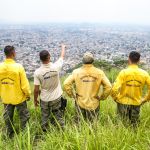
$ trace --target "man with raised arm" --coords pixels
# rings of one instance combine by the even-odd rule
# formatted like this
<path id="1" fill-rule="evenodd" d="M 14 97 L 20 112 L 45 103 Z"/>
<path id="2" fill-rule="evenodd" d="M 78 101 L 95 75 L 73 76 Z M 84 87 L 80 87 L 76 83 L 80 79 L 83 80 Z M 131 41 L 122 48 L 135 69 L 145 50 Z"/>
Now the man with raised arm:
<path id="1" fill-rule="evenodd" d="M 31 92 L 30 89 L 29 83 L 24 69 L 22 65 L 15 62 L 16 52 L 15 53 L 15 48 L 12 46 L 6 46 L 4 49 L 4 51 L 6 58 L 4 62 L 0 64 L 0 95 L 2 102 L 4 105 L 4 118 L 6 126 L 8 136 L 11 137 L 12 137 L 14 133 L 13 126 L 13 117 L 15 108 L 16 108 L 19 114 L 20 119 L 21 123 L 21 128 L 24 129 L 28 120 L 29 120 L 29 112 L 28 112 L 26 100 L 28 100 L 30 97 Z"/>
<path id="2" fill-rule="evenodd" d="M 34 74 L 34 103 L 37 108 L 38 104 L 39 104 L 38 97 L 40 93 L 40 105 L 41 109 L 42 127 L 43 131 L 45 131 L 48 129 L 49 125 L 49 120 L 50 120 L 52 124 L 61 126 L 59 127 L 64 127 L 63 113 L 62 106 L 62 95 L 63 91 L 62 90 L 59 76 L 59 72 L 61 71 L 63 65 L 63 61 L 65 53 L 65 45 L 62 44 L 62 49 L 60 58 L 54 63 L 51 63 L 50 55 L 48 51 L 46 50 L 41 51 L 39 55 L 42 63 L 41 67 L 36 70 Z"/>
<path id="3" fill-rule="evenodd" d="M 111 94 L 113 98 L 117 103 L 117 111 L 123 120 L 129 120 L 129 121 L 133 126 L 137 126 L 138 121 L 139 123 L 140 107 L 141 105 L 150 100 L 150 77 L 148 73 L 138 67 L 138 64 L 140 60 L 140 53 L 136 52 L 138 51 L 133 51 L 129 54 L 128 63 L 129 65 L 127 69 L 122 70 L 119 74 L 113 86 L 112 90 L 112 94 Z M 143 93 L 142 91 L 145 85 L 147 85 L 148 89 L 148 91 L 147 95 L 143 98 L 142 97 Z"/>
<path id="4" fill-rule="evenodd" d="M 99 69 L 93 66 L 94 58 L 92 53 L 86 52 L 83 57 L 83 65 L 81 68 L 75 69 L 71 75 L 65 80 L 64 85 L 64 89 L 65 91 L 70 97 L 75 99 L 77 116 L 78 116 L 78 120 L 80 120 L 80 117 L 83 116 L 83 118 L 89 121 L 92 121 L 98 117 L 100 105 L 100 100 L 103 100 L 107 98 L 110 93 L 111 89 L 111 85 L 108 79 L 102 70 Z M 103 94 L 99 94 L 101 85 L 103 88 Z"/>

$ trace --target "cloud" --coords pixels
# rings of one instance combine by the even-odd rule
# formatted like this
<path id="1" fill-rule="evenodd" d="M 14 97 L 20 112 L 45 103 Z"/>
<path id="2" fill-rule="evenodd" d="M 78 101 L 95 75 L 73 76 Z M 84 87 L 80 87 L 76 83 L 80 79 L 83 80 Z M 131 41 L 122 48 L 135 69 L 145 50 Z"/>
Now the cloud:
<path id="1" fill-rule="evenodd" d="M 148 0 L 0 0 L 0 20 L 4 20 L 12 22 L 65 22 L 63 21 L 72 22 L 86 22 L 120 22 L 137 23 L 150 24 L 150 9 L 148 8 L 150 5 L 150 1 Z"/>

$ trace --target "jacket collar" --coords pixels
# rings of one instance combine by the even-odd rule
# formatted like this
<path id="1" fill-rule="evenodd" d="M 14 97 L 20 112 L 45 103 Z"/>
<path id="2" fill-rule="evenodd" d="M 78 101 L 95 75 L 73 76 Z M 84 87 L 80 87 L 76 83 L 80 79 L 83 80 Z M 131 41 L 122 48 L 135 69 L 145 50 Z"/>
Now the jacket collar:
<path id="1" fill-rule="evenodd" d="M 3 62 L 8 63 L 14 63 L 16 62 L 12 59 L 5 59 L 5 61 Z"/>
<path id="2" fill-rule="evenodd" d="M 127 67 L 131 68 L 138 68 L 138 65 L 134 64 L 132 64 Z"/>
<path id="3" fill-rule="evenodd" d="M 93 67 L 93 64 L 83 64 L 83 66 L 84 68 Z"/>
<path id="4" fill-rule="evenodd" d="M 42 62 L 41 66 L 44 67 L 49 67 L 51 64 L 51 62 L 47 64 L 43 64 Z"/>

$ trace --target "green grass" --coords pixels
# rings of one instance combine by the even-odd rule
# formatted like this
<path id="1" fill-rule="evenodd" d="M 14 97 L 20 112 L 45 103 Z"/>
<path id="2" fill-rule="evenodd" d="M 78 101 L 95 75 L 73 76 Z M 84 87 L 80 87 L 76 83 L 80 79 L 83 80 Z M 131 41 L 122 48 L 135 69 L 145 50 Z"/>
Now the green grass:
<path id="1" fill-rule="evenodd" d="M 65 118 L 66 122 L 66 126 L 64 132 L 57 129 L 57 128 L 52 125 L 49 132 L 45 133 L 42 132 L 40 126 L 40 108 L 35 109 L 33 103 L 33 95 L 32 93 L 32 97 L 30 102 L 28 102 L 29 109 L 31 114 L 30 123 L 26 130 L 22 132 L 16 133 L 13 139 L 8 139 L 5 135 L 5 131 L 3 128 L 5 127 L 2 114 L 3 114 L 3 106 L 1 103 L 0 110 L 1 114 L 0 121 L 0 149 L 7 150 L 32 150 L 30 149 L 39 150 L 131 150 L 149 150 L 150 148 L 150 104 L 144 105 L 141 110 L 141 123 L 136 132 L 129 128 L 123 126 L 123 125 L 116 115 L 116 105 L 110 97 L 105 101 L 101 102 L 100 109 L 100 115 L 98 123 L 93 125 L 95 126 L 93 128 L 88 124 L 86 122 L 82 121 L 80 125 L 75 124 L 73 120 L 75 115 L 74 108 L 74 101 L 70 99 L 68 100 L 68 104 L 66 113 Z M 19 120 L 16 112 L 15 114 L 14 119 L 16 129 L 19 128 Z M 32 92 L 33 94 L 33 83 L 31 81 Z"/>

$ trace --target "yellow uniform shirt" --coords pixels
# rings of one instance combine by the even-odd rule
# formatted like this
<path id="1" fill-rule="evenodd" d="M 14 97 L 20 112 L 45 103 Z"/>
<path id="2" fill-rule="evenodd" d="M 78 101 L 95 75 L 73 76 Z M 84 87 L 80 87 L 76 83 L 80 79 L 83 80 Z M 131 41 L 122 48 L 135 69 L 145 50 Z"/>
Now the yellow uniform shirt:
<path id="1" fill-rule="evenodd" d="M 74 97 L 73 90 L 73 84 L 75 85 L 76 101 L 78 105 L 82 108 L 90 110 L 95 110 L 99 105 L 99 103 L 100 99 L 106 99 L 109 94 L 111 90 L 111 85 L 109 81 L 105 75 L 104 72 L 99 69 L 98 69 L 92 65 L 84 65 L 84 66 L 78 69 L 74 70 L 72 74 L 65 80 L 64 85 L 64 89 L 65 91 L 70 97 Z M 101 84 L 103 87 L 103 92 L 99 100 L 98 96 Z"/>
<path id="2" fill-rule="evenodd" d="M 0 96 L 4 104 L 10 104 L 15 105 L 21 103 L 27 99 L 29 96 L 30 98 L 30 93 L 31 93 L 29 84 L 28 80 L 26 76 L 26 74 L 23 67 L 19 64 L 14 61 L 15 60 L 10 59 L 6 59 L 3 63 L 0 64 Z"/>
<path id="3" fill-rule="evenodd" d="M 131 65 L 126 69 L 122 70 L 119 74 L 116 80 L 112 89 L 112 93 L 111 94 L 115 101 L 119 102 L 118 103 L 130 105 L 139 105 L 143 102 L 141 101 L 146 101 L 150 100 L 150 79 L 149 74 L 145 71 L 137 67 L 139 66 L 136 65 Z M 144 85 L 147 85 L 148 87 L 148 94 L 143 99 L 142 96 L 142 92 Z"/>

